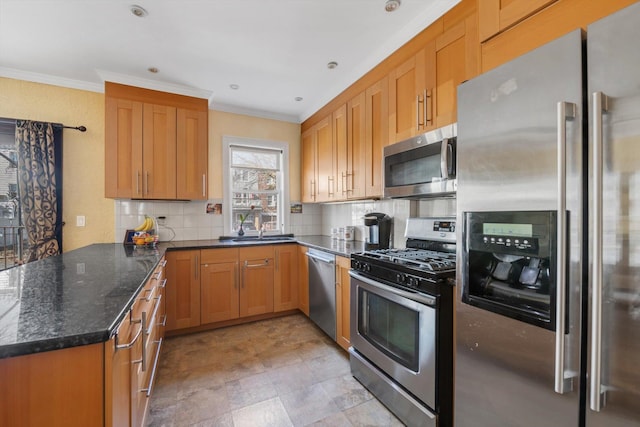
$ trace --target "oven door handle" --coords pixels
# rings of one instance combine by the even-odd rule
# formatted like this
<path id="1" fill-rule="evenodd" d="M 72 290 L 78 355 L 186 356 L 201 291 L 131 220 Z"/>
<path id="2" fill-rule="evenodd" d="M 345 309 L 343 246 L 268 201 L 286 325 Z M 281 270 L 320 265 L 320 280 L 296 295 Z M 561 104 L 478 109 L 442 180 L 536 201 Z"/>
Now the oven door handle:
<path id="1" fill-rule="evenodd" d="M 432 296 L 415 292 L 410 292 L 390 286 L 386 285 L 382 283 L 368 278 L 357 273 L 350 269 L 349 275 L 354 278 L 366 284 L 378 289 L 400 296 L 425 305 L 436 308 L 437 298 Z"/>

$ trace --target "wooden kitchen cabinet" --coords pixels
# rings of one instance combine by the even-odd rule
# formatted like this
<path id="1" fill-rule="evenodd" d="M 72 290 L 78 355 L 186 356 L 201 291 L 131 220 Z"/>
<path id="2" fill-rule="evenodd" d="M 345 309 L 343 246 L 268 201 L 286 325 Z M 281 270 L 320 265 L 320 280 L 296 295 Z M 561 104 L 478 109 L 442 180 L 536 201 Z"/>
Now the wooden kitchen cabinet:
<path id="1" fill-rule="evenodd" d="M 274 250 L 273 246 L 256 246 L 252 247 L 239 248 L 239 256 L 241 272 L 239 301 L 240 313 L 240 317 L 250 316 L 268 313 L 272 313 L 274 309 Z"/>
<path id="2" fill-rule="evenodd" d="M 389 115 L 388 111 L 389 103 L 388 90 L 389 86 L 387 77 L 384 78 L 367 88 L 365 92 L 365 141 L 364 154 L 365 196 L 368 198 L 378 198 L 383 196 L 383 152 L 384 148 L 389 142 L 389 134 L 388 130 L 389 122 Z"/>
<path id="3" fill-rule="evenodd" d="M 302 202 L 324 202 L 337 200 L 336 185 L 337 163 L 336 164 L 332 114 L 315 125 L 302 135 Z"/>
<path id="4" fill-rule="evenodd" d="M 275 257 L 274 301 L 273 311 L 278 312 L 290 310 L 295 310 L 298 306 L 298 269 L 298 244 L 287 244 L 285 245 L 274 245 Z"/>
<path id="5" fill-rule="evenodd" d="M 336 255 L 336 342 L 344 349 L 348 351 L 350 344 L 350 278 L 349 274 L 350 264 L 350 259 Z"/>
<path id="6" fill-rule="evenodd" d="M 160 92 L 105 82 L 105 196 L 112 198 L 155 199 L 168 200 L 207 199 L 208 100 Z"/>
<path id="7" fill-rule="evenodd" d="M 208 115 L 207 111 L 178 108 L 177 113 L 176 164 L 176 198 L 183 200 L 207 200 L 208 154 Z"/>
<path id="8" fill-rule="evenodd" d="M 426 59 L 424 50 L 420 50 L 418 53 L 391 71 L 388 76 L 389 92 L 389 142 L 394 143 L 412 137 L 420 133 L 424 125 L 423 105 L 427 94 L 425 82 Z"/>
<path id="9" fill-rule="evenodd" d="M 131 312 L 130 309 L 115 331 L 115 335 L 105 344 L 105 426 L 131 426 L 131 396 L 132 352 L 131 347 L 133 338 L 140 329 L 141 325 L 134 326 L 131 322 Z M 139 334 L 135 340 L 139 339 Z"/>
<path id="10" fill-rule="evenodd" d="M 558 0 L 483 0 L 478 2 L 478 17 L 480 28 L 479 35 L 481 43 L 497 34 L 514 25 L 553 3 Z"/>
<path id="11" fill-rule="evenodd" d="M 315 129 L 312 127 L 301 135 L 301 157 L 302 161 L 301 168 L 302 169 L 301 174 L 301 199 L 303 203 L 312 203 L 316 201 L 316 182 L 317 178 L 316 153 Z"/>
<path id="12" fill-rule="evenodd" d="M 340 187 L 339 196 L 342 200 L 350 199 L 357 199 L 365 197 L 365 178 L 366 122 L 365 93 L 362 92 L 349 100 L 346 106 L 346 119 L 344 136 L 346 140 L 342 143 L 338 139 L 337 154 Z"/>
<path id="13" fill-rule="evenodd" d="M 457 86 L 461 83 L 476 76 L 479 72 L 479 44 L 477 38 L 477 21 L 475 15 L 470 15 L 448 28 L 440 35 L 428 43 L 425 49 L 427 66 L 426 73 L 427 98 L 424 106 L 425 110 L 424 127 L 425 132 L 457 122 Z"/>
<path id="14" fill-rule="evenodd" d="M 600 1 L 594 0 L 557 0 L 553 2 L 543 2 L 548 4 L 543 8 L 529 15 L 527 19 L 520 21 L 491 38 L 483 42 L 481 46 L 481 56 L 482 72 L 485 72 L 543 45 L 577 28 L 585 29 L 590 24 L 636 2 L 633 0 Z M 487 6 L 483 1 L 478 4 L 480 16 L 480 32 L 485 31 L 486 25 Z"/>
<path id="15" fill-rule="evenodd" d="M 240 317 L 239 290 L 239 254 L 238 249 L 232 248 L 201 250 L 201 323 L 204 324 L 234 319 Z"/>
<path id="16" fill-rule="evenodd" d="M 308 258 L 306 254 L 309 249 L 305 246 L 300 245 L 298 248 L 298 285 L 299 303 L 298 308 L 309 318 L 309 284 L 308 279 L 309 269 Z"/>
<path id="17" fill-rule="evenodd" d="M 336 162 L 335 149 L 333 133 L 333 115 L 323 120 L 315 126 L 317 177 L 317 186 L 316 202 L 323 202 L 333 201 L 337 199 L 336 188 Z"/>
<path id="18" fill-rule="evenodd" d="M 166 309 L 167 315 L 166 330 L 169 331 L 197 326 L 201 323 L 200 313 L 201 305 L 200 272 L 200 250 L 181 250 L 179 251 L 169 251 L 166 255 L 167 261 L 166 274 L 167 278 L 166 295 Z"/>

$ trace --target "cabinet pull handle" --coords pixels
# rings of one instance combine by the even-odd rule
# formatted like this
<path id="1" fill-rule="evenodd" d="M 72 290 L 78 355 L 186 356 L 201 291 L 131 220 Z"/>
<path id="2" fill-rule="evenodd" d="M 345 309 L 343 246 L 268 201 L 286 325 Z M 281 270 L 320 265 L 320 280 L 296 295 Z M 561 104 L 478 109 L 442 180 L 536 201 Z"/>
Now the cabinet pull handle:
<path id="1" fill-rule="evenodd" d="M 245 261 L 245 268 L 255 268 L 269 266 L 269 263 L 270 259 L 265 259 L 263 264 L 248 264 L 248 261 Z"/>
<path id="2" fill-rule="evenodd" d="M 275 255 L 275 269 L 278 270 L 279 270 L 279 265 L 280 251 L 277 249 L 276 248 Z"/>
<path id="3" fill-rule="evenodd" d="M 147 302 L 150 302 L 155 289 L 155 286 L 148 289 L 146 289 L 142 292 L 148 296 L 139 298 L 139 299 L 144 300 Z"/>
<path id="4" fill-rule="evenodd" d="M 130 342 L 125 344 L 118 344 L 118 339 L 119 335 L 117 334 L 116 333 L 115 340 L 115 349 L 117 350 L 124 349 L 128 349 L 134 346 L 135 344 L 138 340 L 142 332 L 142 327 L 140 327 L 137 332 L 136 334 Z M 133 323 L 135 322 L 130 322 Z"/>
<path id="5" fill-rule="evenodd" d="M 235 263 L 234 276 L 234 285 L 235 289 L 238 289 L 238 262 Z"/>
<path id="6" fill-rule="evenodd" d="M 424 92 L 424 125 L 427 126 L 428 124 L 432 124 L 433 119 L 432 115 L 433 115 L 432 109 L 428 109 L 428 104 L 427 100 L 431 100 L 432 97 L 431 92 L 432 91 L 426 90 Z M 428 114 L 428 112 L 430 113 L 432 114 Z"/>
<path id="7" fill-rule="evenodd" d="M 164 267 L 166 266 L 167 262 L 167 261 L 168 260 L 164 259 L 161 265 L 161 267 L 165 268 Z"/>
<path id="8" fill-rule="evenodd" d="M 163 315 L 163 320 L 160 324 L 159 322 L 159 326 L 164 327 L 166 326 L 167 319 L 167 315 L 165 315 L 167 314 Z"/>
<path id="9" fill-rule="evenodd" d="M 312 180 L 311 184 L 312 186 L 312 197 L 315 202 L 316 199 L 316 185 L 315 180 Z"/>
<path id="10" fill-rule="evenodd" d="M 347 195 L 349 192 L 353 192 L 354 186 L 354 173 L 352 172 L 347 172 L 346 174 L 347 178 L 350 177 L 351 177 L 351 185 L 348 185 L 347 188 Z"/>
<path id="11" fill-rule="evenodd" d="M 145 393 L 146 393 L 147 397 L 151 396 L 152 387 L 154 383 L 154 380 L 158 364 L 160 351 L 163 339 L 164 338 L 160 338 L 158 341 L 154 341 L 158 344 L 156 351 L 156 353 L 153 367 L 152 371 L 150 375 L 148 387 L 139 391 Z"/>
<path id="12" fill-rule="evenodd" d="M 149 193 L 149 173 L 147 170 L 146 175 L 146 193 L 144 194 L 148 195 Z"/>
<path id="13" fill-rule="evenodd" d="M 154 310 L 152 314 L 151 319 L 148 323 L 148 329 L 146 332 L 147 335 L 150 335 L 151 331 L 155 324 L 156 319 L 158 310 L 160 307 L 162 295 L 161 295 L 154 299 L 156 299 L 156 304 L 154 308 Z"/>
<path id="14" fill-rule="evenodd" d="M 165 288 L 166 287 L 167 279 L 165 278 L 160 286 L 161 288 Z"/>
<path id="15" fill-rule="evenodd" d="M 140 172 L 138 169 L 136 172 L 136 194 L 140 194 Z"/>
<path id="16" fill-rule="evenodd" d="M 348 191 L 345 188 L 345 184 L 346 172 L 342 172 L 341 175 L 341 189 L 342 187 L 341 193 L 344 194 Z"/>
<path id="17" fill-rule="evenodd" d="M 146 357 L 146 346 L 145 342 L 147 333 L 146 334 L 147 324 L 147 317 L 146 312 L 142 312 L 141 324 L 142 340 L 143 338 L 142 348 L 142 352 L 141 359 L 135 360 L 131 363 L 141 363 L 143 372 L 146 371 L 147 362 Z"/>
<path id="18" fill-rule="evenodd" d="M 202 177 L 202 196 L 205 197 L 206 197 L 206 174 L 203 174 Z"/>
<path id="19" fill-rule="evenodd" d="M 241 286 L 244 290 L 245 284 L 245 270 L 247 267 L 248 263 L 249 262 L 245 260 L 241 271 Z"/>
<path id="20" fill-rule="evenodd" d="M 333 184 L 334 179 L 333 176 L 329 176 L 327 177 L 328 183 L 328 194 L 329 196 L 333 196 L 334 195 L 334 191 L 332 191 L 333 187 L 332 182 Z"/>
<path id="21" fill-rule="evenodd" d="M 420 123 L 420 111 L 419 104 L 423 103 L 420 100 L 420 95 L 417 95 L 416 98 L 416 130 L 419 130 L 421 125 L 423 125 L 423 123 Z"/>
<path id="22" fill-rule="evenodd" d="M 195 277 L 197 280 L 198 276 L 199 264 L 198 259 L 198 255 L 196 255 L 195 258 Z"/>

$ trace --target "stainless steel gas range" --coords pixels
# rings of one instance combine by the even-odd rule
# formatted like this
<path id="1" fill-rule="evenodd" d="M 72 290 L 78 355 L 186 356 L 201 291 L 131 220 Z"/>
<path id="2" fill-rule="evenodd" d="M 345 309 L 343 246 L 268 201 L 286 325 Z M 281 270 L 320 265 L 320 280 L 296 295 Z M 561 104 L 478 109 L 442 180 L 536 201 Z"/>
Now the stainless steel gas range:
<path id="1" fill-rule="evenodd" d="M 350 360 L 352 374 L 403 422 L 410 426 L 452 426 L 453 374 L 453 305 L 455 270 L 455 221 L 451 218 L 409 218 L 405 234 L 406 249 L 375 250 L 352 255 L 351 268 L 351 337 Z"/>

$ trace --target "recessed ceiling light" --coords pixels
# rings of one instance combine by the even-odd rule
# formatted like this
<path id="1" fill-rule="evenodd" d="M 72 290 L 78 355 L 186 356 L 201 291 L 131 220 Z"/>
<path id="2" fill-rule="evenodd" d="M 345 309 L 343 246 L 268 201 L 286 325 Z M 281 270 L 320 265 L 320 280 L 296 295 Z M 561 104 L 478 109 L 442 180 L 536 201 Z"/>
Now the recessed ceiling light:
<path id="1" fill-rule="evenodd" d="M 131 5 L 130 9 L 131 13 L 137 17 L 141 17 L 140 18 L 147 16 L 148 12 L 142 7 L 138 5 Z"/>
<path id="2" fill-rule="evenodd" d="M 301 97 L 295 97 L 294 100 L 298 102 L 302 101 L 304 99 Z"/>
<path id="3" fill-rule="evenodd" d="M 158 68 L 154 67 L 149 67 L 148 70 L 150 73 L 154 73 L 155 74 L 159 72 Z"/>
<path id="4" fill-rule="evenodd" d="M 333 69 L 337 67 L 338 65 L 338 63 L 334 61 L 332 61 L 328 63 L 327 66 L 329 69 Z"/>
<path id="5" fill-rule="evenodd" d="M 237 90 L 239 89 L 239 85 L 237 84 L 230 84 L 229 88 L 230 87 L 233 90 Z"/>
<path id="6" fill-rule="evenodd" d="M 392 12 L 396 10 L 400 7 L 401 3 L 401 0 L 387 0 L 385 4 L 385 10 L 388 12 Z"/>

